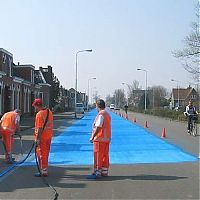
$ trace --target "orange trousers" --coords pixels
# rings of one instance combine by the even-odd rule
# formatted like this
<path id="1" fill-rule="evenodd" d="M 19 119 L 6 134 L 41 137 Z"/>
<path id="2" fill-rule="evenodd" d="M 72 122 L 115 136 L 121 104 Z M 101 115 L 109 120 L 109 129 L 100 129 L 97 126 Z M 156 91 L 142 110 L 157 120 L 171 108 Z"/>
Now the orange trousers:
<path id="1" fill-rule="evenodd" d="M 106 175 L 104 176 L 108 175 L 109 163 L 109 143 L 103 142 L 95 142 L 93 143 L 94 151 L 94 172 L 98 175 Z"/>
<path id="2" fill-rule="evenodd" d="M 5 160 L 8 161 L 10 160 L 12 152 L 13 142 L 14 141 L 12 136 L 13 134 L 11 131 L 7 130 L 1 130 L 2 140 L 5 150 Z"/>
<path id="3" fill-rule="evenodd" d="M 36 153 L 41 171 L 47 172 L 48 166 L 48 160 L 50 148 L 51 142 L 51 138 L 45 139 L 46 138 L 41 138 L 40 143 L 37 147 L 36 149 Z"/>

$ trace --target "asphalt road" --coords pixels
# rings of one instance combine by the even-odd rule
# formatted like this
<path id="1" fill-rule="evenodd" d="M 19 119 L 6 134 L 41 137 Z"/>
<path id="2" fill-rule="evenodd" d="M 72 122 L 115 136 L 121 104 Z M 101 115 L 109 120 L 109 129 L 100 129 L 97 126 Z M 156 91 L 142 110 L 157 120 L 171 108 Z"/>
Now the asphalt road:
<path id="1" fill-rule="evenodd" d="M 199 161 L 195 162 L 170 164 L 143 164 L 121 165 L 111 165 L 110 175 L 109 177 L 94 181 L 87 181 L 86 176 L 92 172 L 92 166 L 50 166 L 49 171 L 50 176 L 46 179 L 59 191 L 59 199 L 199 199 Z M 15 170 L 0 179 L 0 199 L 53 199 L 53 194 L 51 190 L 45 186 L 40 178 L 35 178 L 32 174 L 38 170 L 34 166 L 33 166 L 15 168 Z M 143 126 L 145 120 L 148 120 L 149 130 L 155 132 L 156 135 L 160 137 L 163 126 L 167 131 L 167 137 L 165 140 L 178 146 L 185 151 L 195 155 L 199 155 L 199 136 L 194 138 L 186 134 L 185 129 L 185 124 L 155 117 L 132 113 L 129 116 L 136 116 L 138 121 L 137 124 Z M 74 120 L 66 119 L 60 119 L 55 121 L 55 134 L 57 135 L 61 134 L 64 129 L 72 124 Z M 28 150 L 32 140 L 32 129 L 27 129 L 24 133 L 24 149 Z M 1 166 L 0 168 L 2 171 L 2 161 L 0 161 Z M 16 146 L 16 152 L 20 152 Z"/>

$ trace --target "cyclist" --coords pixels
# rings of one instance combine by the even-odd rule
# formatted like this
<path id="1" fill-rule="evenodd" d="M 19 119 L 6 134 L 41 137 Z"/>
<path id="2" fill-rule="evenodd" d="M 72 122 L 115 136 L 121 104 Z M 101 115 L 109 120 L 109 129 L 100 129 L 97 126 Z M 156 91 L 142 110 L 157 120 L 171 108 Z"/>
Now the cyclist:
<path id="1" fill-rule="evenodd" d="M 188 117 L 188 128 L 187 129 L 189 134 L 190 132 L 190 125 L 192 121 L 193 118 L 193 120 L 197 120 L 197 118 L 198 112 L 197 112 L 195 107 L 192 102 L 192 100 L 189 100 L 189 104 L 186 106 L 186 110 L 184 114 Z"/>

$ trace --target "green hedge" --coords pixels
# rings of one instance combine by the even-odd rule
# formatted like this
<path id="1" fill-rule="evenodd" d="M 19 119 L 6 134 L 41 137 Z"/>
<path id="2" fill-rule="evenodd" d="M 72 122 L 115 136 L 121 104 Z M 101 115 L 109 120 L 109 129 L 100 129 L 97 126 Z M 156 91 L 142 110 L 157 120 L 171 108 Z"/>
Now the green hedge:
<path id="1" fill-rule="evenodd" d="M 166 118 L 169 118 L 173 120 L 183 121 L 187 121 L 187 117 L 185 117 L 183 113 L 184 111 L 185 110 L 178 111 L 166 109 L 161 109 L 163 108 L 157 109 L 147 109 L 146 111 L 134 108 L 130 108 L 129 110 L 136 112 L 138 112 L 152 115 Z M 200 114 L 198 118 L 198 123 L 200 123 Z"/>

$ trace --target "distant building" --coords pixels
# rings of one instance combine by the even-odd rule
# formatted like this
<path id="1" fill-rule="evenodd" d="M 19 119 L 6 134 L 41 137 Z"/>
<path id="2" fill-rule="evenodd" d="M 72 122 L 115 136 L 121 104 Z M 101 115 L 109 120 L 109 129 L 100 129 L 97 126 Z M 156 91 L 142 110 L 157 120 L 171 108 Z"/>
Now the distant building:
<path id="1" fill-rule="evenodd" d="M 194 105 L 198 106 L 199 97 L 198 94 L 194 88 L 190 87 L 186 88 L 174 88 L 172 89 L 172 93 L 171 100 L 172 108 L 174 108 L 178 106 L 178 101 L 179 103 L 179 107 L 184 107 L 188 104 L 189 100 L 192 100 Z"/>

